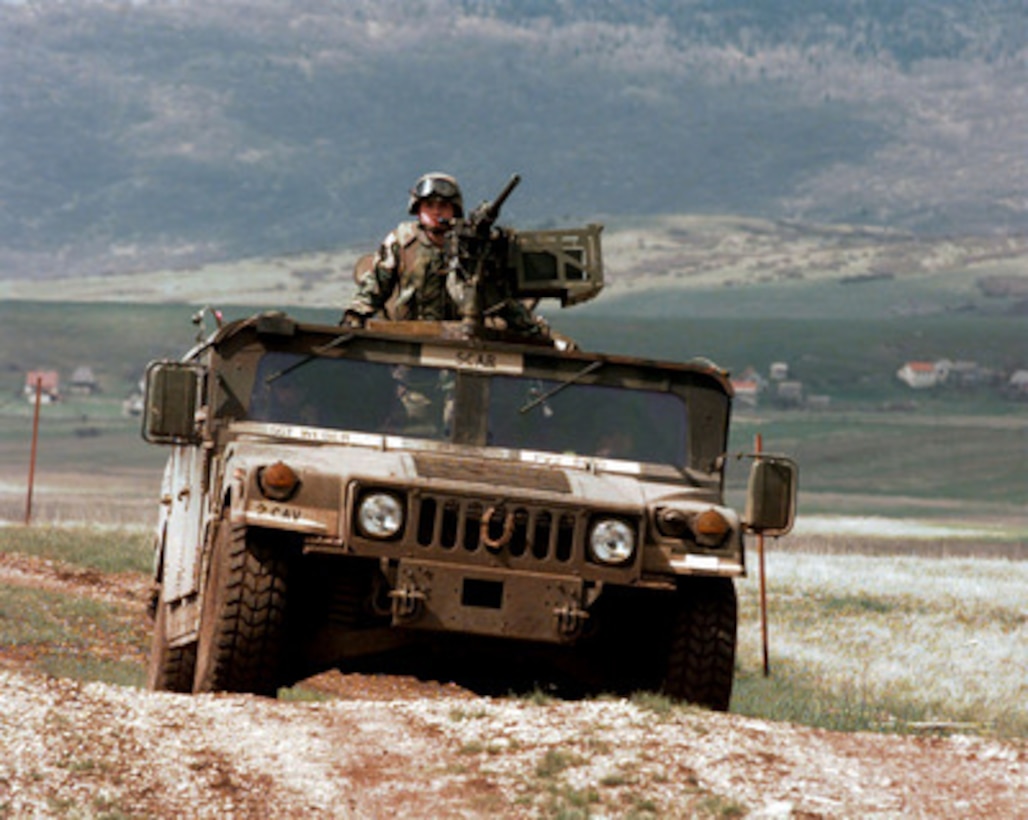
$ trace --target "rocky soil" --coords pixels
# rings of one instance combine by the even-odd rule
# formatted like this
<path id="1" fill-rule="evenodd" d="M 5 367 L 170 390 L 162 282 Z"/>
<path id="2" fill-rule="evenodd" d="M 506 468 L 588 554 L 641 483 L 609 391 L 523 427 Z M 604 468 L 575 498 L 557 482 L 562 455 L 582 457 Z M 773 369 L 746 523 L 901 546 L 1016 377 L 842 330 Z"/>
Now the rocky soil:
<path id="1" fill-rule="evenodd" d="M 0 817 L 135 817 L 338 818 L 421 817 L 471 818 L 736 816 L 813 818 L 918 817 L 1028 817 L 1028 747 L 1023 743 L 960 735 L 908 736 L 836 733 L 692 709 L 670 709 L 658 701 L 607 699 L 565 702 L 544 698 L 486 698 L 446 683 L 427 683 L 408 677 L 326 674 L 305 682 L 299 701 L 223 695 L 181 696 L 43 675 L 31 670 L 25 647 L 1 646 L 0 651 Z M 110 657 L 140 658 L 138 630 L 145 630 L 146 580 L 134 575 L 104 576 L 18 555 L 0 555 L 0 584 L 38 587 L 115 603 L 131 625 L 123 638 L 99 638 L 95 651 Z M 0 624 L 18 614 L 0 609 Z"/>

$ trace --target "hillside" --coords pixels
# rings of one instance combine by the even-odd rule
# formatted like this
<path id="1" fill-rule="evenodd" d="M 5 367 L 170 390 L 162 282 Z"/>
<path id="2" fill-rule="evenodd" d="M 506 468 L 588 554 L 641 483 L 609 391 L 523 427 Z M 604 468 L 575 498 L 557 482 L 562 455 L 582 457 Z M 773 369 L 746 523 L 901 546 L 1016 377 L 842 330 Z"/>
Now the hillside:
<path id="1" fill-rule="evenodd" d="M 434 0 L 324 4 L 309 2 L 158 0 L 142 3 L 75 0 L 61 4 L 0 2 L 0 280 L 184 268 L 229 259 L 338 250 L 375 241 L 401 212 L 406 189 L 420 172 L 436 166 L 458 174 L 472 202 L 490 197 L 512 170 L 527 179 L 507 215 L 524 226 L 671 213 L 729 213 L 752 217 L 885 226 L 922 235 L 1022 235 L 1028 226 L 1028 99 L 1023 81 L 1025 11 L 1003 0 L 796 4 L 772 9 L 753 0 L 718 2 L 536 0 L 530 3 Z"/>
<path id="2" fill-rule="evenodd" d="M 682 214 L 615 219 L 602 233 L 605 288 L 601 297 L 574 311 L 574 315 L 618 314 L 623 316 L 797 318 L 853 318 L 855 301 L 861 317 L 903 317 L 963 313 L 1016 316 L 1028 311 L 1028 236 L 952 236 L 932 238 L 894 230 L 737 217 Z M 378 239 L 339 250 L 253 257 L 122 274 L 60 277 L 44 288 L 36 280 L 0 279 L 0 298 L 35 301 L 109 302 L 227 306 L 303 307 L 339 311 L 355 290 L 352 271 L 356 258 L 374 247 Z M 565 314 L 556 305 L 544 302 L 542 310 L 559 323 Z"/>

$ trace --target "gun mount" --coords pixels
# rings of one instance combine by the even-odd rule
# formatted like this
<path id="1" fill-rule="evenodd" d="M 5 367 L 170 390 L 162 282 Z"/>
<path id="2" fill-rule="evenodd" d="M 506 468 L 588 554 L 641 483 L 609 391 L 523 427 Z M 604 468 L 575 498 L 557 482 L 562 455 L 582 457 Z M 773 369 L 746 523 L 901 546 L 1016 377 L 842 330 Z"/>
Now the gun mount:
<path id="1" fill-rule="evenodd" d="M 522 231 L 494 226 L 503 206 L 522 179 L 515 173 L 495 198 L 480 205 L 464 220 L 458 221 L 450 235 L 449 251 L 451 260 L 450 292 L 460 307 L 461 319 L 466 332 L 473 334 L 487 316 L 497 312 L 511 299 L 537 301 L 543 298 L 558 298 L 563 307 L 579 304 L 596 296 L 603 287 L 603 272 L 600 242 L 601 225 L 591 224 L 583 228 L 530 231 Z"/>

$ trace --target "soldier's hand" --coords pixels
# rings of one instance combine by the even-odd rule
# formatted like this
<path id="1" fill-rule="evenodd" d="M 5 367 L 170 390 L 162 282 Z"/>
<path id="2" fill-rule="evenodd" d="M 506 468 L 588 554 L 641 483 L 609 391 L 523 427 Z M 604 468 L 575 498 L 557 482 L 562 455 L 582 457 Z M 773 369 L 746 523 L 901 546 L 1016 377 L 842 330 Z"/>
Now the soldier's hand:
<path id="1" fill-rule="evenodd" d="M 357 329 L 362 329 L 365 325 L 365 317 L 352 311 L 346 311 L 342 318 L 341 325 L 348 328 Z"/>

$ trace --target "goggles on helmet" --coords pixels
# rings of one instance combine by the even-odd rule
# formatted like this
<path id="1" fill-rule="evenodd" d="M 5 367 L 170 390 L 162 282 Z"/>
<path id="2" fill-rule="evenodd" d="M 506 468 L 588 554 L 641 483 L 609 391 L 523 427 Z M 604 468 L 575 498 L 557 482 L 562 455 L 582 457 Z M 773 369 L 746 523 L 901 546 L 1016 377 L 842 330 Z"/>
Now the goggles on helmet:
<path id="1" fill-rule="evenodd" d="M 415 197 L 420 200 L 432 197 L 439 197 L 445 199 L 451 199 L 455 197 L 459 194 L 459 189 L 453 182 L 445 178 L 433 177 L 427 177 L 419 181 L 412 192 Z"/>

